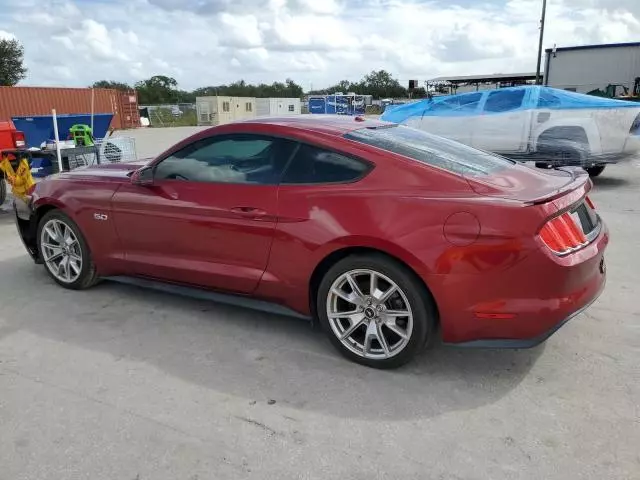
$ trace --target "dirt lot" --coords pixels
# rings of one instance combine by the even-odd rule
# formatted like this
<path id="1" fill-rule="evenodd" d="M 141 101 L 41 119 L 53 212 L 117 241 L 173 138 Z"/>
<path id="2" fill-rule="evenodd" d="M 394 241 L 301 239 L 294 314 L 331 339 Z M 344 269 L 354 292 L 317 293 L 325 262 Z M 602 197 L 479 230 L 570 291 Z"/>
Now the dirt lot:
<path id="1" fill-rule="evenodd" d="M 434 479 L 640 479 L 640 307 L 640 167 L 628 164 L 608 168 L 597 181 L 593 199 L 613 234 L 607 257 L 609 280 L 604 294 L 590 310 L 571 321 L 542 346 L 526 351 L 463 350 L 438 346 L 407 368 L 383 373 L 357 366 L 338 357 L 324 338 L 301 321 L 107 282 L 87 292 L 69 292 L 58 287 L 26 255 L 7 212 L 0 217 L 0 480 L 43 479 L 141 480 L 397 478 Z M 156 142 L 150 130 L 138 133 L 150 155 Z M 188 130 L 164 131 L 162 149 Z"/>

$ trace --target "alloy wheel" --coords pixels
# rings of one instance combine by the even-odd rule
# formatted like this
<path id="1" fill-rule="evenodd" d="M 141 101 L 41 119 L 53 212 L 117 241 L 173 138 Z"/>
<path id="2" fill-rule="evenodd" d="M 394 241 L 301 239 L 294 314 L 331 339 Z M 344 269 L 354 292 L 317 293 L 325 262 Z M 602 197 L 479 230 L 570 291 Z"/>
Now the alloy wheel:
<path id="1" fill-rule="evenodd" d="M 48 221 L 42 228 L 40 242 L 43 259 L 48 269 L 55 278 L 64 283 L 73 283 L 80 277 L 83 263 L 81 247 L 77 237 L 69 225 L 62 221 L 54 218 Z"/>
<path id="2" fill-rule="evenodd" d="M 410 341 L 413 328 L 413 314 L 407 296 L 397 284 L 385 275 L 370 269 L 355 269 L 342 274 L 332 283 L 326 302 L 327 315 L 332 331 L 344 346 L 357 355 L 369 359 L 383 359 L 390 358 L 400 353 Z"/>

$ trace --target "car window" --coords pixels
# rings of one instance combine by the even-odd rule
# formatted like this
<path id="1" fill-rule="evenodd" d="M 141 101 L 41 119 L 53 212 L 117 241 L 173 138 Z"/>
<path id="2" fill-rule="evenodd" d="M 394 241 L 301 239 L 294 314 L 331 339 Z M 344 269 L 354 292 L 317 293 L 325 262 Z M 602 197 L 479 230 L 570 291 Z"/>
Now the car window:
<path id="1" fill-rule="evenodd" d="M 485 104 L 484 110 L 487 112 L 494 112 L 496 113 L 509 111 L 521 108 L 525 93 L 525 89 L 517 89 L 515 90 L 500 90 L 490 93 Z"/>
<path id="2" fill-rule="evenodd" d="M 196 141 L 162 160 L 155 168 L 154 176 L 155 180 L 177 180 L 201 182 L 277 184 L 285 167 L 295 148 L 296 143 L 288 140 L 248 134 L 210 137 Z"/>
<path id="3" fill-rule="evenodd" d="M 449 111 L 454 112 L 467 112 L 475 110 L 482 97 L 482 92 L 474 93 L 457 95 L 449 98 L 434 102 L 430 110 L 432 111 L 441 112 Z"/>
<path id="4" fill-rule="evenodd" d="M 341 182 L 350 182 L 359 179 L 370 169 L 370 165 L 359 160 L 307 144 L 302 144 L 295 155 L 285 173 L 282 182 L 284 184 L 336 183 Z"/>
<path id="5" fill-rule="evenodd" d="M 346 138 L 380 148 L 387 151 L 402 155 L 411 159 L 463 175 L 486 175 L 504 168 L 513 166 L 515 162 L 506 158 L 476 149 L 448 139 L 430 134 L 420 130 L 400 125 L 391 125 L 382 127 L 357 129 L 345 135 Z"/>
<path id="6" fill-rule="evenodd" d="M 471 111 L 476 109 L 478 104 L 482 98 L 483 93 L 479 92 L 478 93 L 474 93 L 462 95 L 459 96 L 459 110 L 464 111 Z"/>
<path id="7" fill-rule="evenodd" d="M 456 99 L 445 99 L 447 100 L 443 100 L 434 102 L 430 110 L 433 111 L 449 111 L 458 106 Z"/>
<path id="8" fill-rule="evenodd" d="M 538 102 L 538 108 L 550 108 L 560 106 L 561 102 L 560 98 L 551 92 L 541 91 Z"/>

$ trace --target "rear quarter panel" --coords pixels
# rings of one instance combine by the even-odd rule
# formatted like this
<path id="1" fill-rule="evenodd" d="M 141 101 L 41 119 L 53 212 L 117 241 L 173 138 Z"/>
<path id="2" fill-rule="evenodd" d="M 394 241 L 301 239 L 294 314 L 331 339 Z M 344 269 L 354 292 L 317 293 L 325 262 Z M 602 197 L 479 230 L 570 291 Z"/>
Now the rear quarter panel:
<path id="1" fill-rule="evenodd" d="M 414 161 L 382 159 L 370 154 L 378 166 L 365 178 L 358 183 L 337 185 L 282 185 L 279 190 L 278 223 L 267 269 L 259 286 L 258 294 L 279 301 L 304 314 L 309 314 L 309 286 L 314 269 L 331 253 L 350 247 L 362 247 L 382 251 L 402 261 L 421 277 L 431 289 L 431 282 L 440 282 L 450 274 L 475 274 L 485 271 L 506 268 L 520 261 L 530 250 L 540 248 L 533 240 L 532 232 L 542 220 L 513 222 L 505 229 L 505 211 L 513 212 L 516 203 L 481 197 L 473 193 L 465 179 L 437 169 L 417 166 Z M 455 213 L 476 221 L 457 223 Z M 445 236 L 444 224 L 453 225 Z M 404 161 L 414 165 L 407 169 Z"/>
<path id="2" fill-rule="evenodd" d="M 532 117 L 533 132 L 532 137 L 533 144 L 537 147 L 540 137 L 546 132 L 555 128 L 572 127 L 581 129 L 585 132 L 589 145 L 589 150 L 591 154 L 599 154 L 603 153 L 603 146 L 601 140 L 601 133 L 599 130 L 597 119 L 597 109 L 588 109 L 577 108 L 573 109 L 540 109 L 535 112 L 549 112 L 549 119 L 541 123 L 537 121 L 537 114 Z M 619 148 L 622 149 L 623 141 Z"/>

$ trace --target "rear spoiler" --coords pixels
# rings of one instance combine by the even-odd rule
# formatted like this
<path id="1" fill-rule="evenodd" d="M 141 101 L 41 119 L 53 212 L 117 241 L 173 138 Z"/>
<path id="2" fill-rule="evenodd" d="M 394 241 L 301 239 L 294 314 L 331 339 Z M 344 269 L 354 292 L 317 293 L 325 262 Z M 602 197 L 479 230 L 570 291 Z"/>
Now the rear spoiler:
<path id="1" fill-rule="evenodd" d="M 572 181 L 568 183 L 558 190 L 552 191 L 545 195 L 534 199 L 531 199 L 526 203 L 532 205 L 537 205 L 550 202 L 566 195 L 567 193 L 575 191 L 571 196 L 569 204 L 571 204 L 577 201 L 589 192 L 592 188 L 593 184 L 587 172 L 583 169 L 579 167 L 554 167 L 555 169 L 567 172 L 572 175 Z"/>

